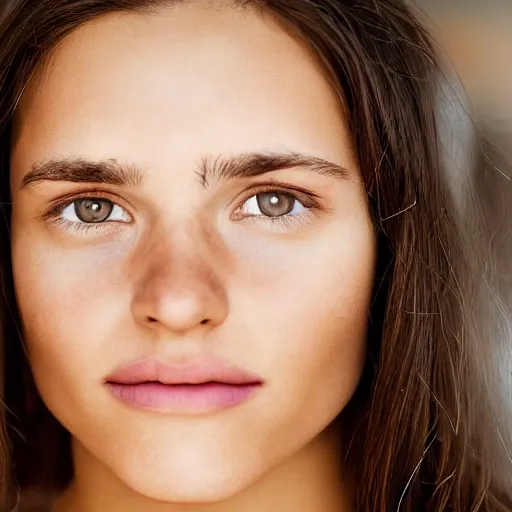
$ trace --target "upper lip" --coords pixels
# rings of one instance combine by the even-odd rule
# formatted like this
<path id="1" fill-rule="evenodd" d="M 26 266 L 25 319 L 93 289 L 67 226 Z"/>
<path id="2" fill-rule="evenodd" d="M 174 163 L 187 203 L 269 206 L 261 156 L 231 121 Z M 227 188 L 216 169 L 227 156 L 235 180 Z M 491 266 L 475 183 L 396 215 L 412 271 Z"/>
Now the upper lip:
<path id="1" fill-rule="evenodd" d="M 110 374 L 106 379 L 106 383 L 129 384 L 138 384 L 146 382 L 158 382 L 169 385 L 188 384 L 200 384 L 212 382 L 236 385 L 261 384 L 262 380 L 259 376 L 255 375 L 215 358 L 208 357 L 185 363 L 166 363 L 153 358 L 140 360 L 129 364 Z"/>

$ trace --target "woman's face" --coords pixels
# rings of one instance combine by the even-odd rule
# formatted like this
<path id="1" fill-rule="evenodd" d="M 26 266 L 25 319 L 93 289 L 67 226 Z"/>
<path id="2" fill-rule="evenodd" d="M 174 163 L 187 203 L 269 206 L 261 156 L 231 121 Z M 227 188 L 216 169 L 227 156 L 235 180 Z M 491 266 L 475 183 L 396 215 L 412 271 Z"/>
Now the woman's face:
<path id="1" fill-rule="evenodd" d="M 207 2 L 166 8 L 156 14 L 113 14 L 85 24 L 62 42 L 25 91 L 17 113 L 13 138 L 11 180 L 13 202 L 12 243 L 15 288 L 31 365 L 38 389 L 51 412 L 73 434 L 76 455 L 142 494 L 166 501 L 217 501 L 246 488 L 310 446 L 348 403 L 359 381 L 365 358 L 367 321 L 375 261 L 375 240 L 367 209 L 366 196 L 338 99 L 311 53 L 277 23 L 248 11 L 212 8 Z M 232 380 L 226 367 L 245 371 L 242 381 L 253 384 L 183 385 L 212 371 Z M 142 360 L 122 376 L 118 370 Z M 142 384 L 147 379 L 168 384 Z"/>

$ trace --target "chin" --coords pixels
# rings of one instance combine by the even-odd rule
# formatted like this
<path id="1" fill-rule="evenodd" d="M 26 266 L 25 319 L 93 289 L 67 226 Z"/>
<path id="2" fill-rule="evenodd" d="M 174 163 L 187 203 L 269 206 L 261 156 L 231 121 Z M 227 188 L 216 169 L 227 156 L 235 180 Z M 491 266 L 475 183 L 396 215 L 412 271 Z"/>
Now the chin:
<path id="1" fill-rule="evenodd" d="M 110 468 L 124 484 L 139 494 L 157 501 L 188 504 L 197 503 L 212 503 L 226 501 L 253 485 L 265 474 L 265 469 L 252 466 L 242 457 L 237 457 L 233 460 L 222 459 L 222 457 L 210 457 L 197 453 L 185 461 L 180 455 L 174 455 L 172 459 L 157 457 L 140 464 L 140 460 L 135 457 L 121 467 Z"/>
<path id="2" fill-rule="evenodd" d="M 124 484 L 139 494 L 156 501 L 187 504 L 200 504 L 223 502 L 228 500 L 251 486 L 257 480 L 250 477 L 245 478 L 239 474 L 236 478 L 232 476 L 228 479 L 219 474 L 215 468 L 211 468 L 211 472 L 208 476 L 203 473 L 192 475 L 181 475 L 177 478 L 166 475 L 143 475 L 139 473 L 132 478 L 122 478 Z"/>

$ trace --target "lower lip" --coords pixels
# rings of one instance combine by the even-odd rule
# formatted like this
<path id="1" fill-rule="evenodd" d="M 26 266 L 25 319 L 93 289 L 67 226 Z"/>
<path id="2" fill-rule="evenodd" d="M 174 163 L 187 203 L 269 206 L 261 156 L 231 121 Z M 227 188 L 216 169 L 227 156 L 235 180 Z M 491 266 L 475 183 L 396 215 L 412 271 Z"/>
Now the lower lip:
<path id="1" fill-rule="evenodd" d="M 242 385 L 231 385 L 220 383 L 211 383 L 192 385 L 168 385 L 156 382 L 148 382 L 137 384 L 129 384 L 107 383 L 108 388 L 117 399 L 136 408 L 146 409 L 175 414 L 202 414 L 214 412 L 229 408 L 242 403 L 248 399 L 261 385 L 257 383 Z"/>

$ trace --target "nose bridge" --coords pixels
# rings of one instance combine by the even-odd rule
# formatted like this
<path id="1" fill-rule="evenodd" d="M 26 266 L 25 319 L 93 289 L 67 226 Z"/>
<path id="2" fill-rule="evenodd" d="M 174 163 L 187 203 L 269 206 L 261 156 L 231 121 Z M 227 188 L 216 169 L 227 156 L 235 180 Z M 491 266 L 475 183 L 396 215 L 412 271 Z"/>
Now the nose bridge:
<path id="1" fill-rule="evenodd" d="M 190 223 L 179 227 L 155 229 L 146 240 L 135 265 L 138 275 L 137 283 L 132 302 L 132 312 L 136 321 L 148 327 L 180 332 L 184 332 L 204 325 L 213 326 L 222 323 L 227 315 L 227 294 L 216 264 L 219 255 L 215 253 L 214 236 L 198 224 Z"/>

